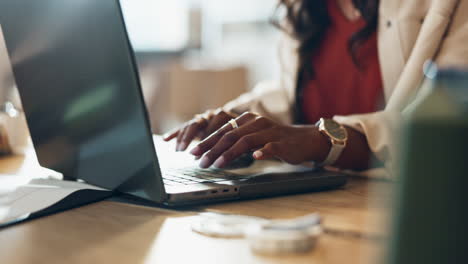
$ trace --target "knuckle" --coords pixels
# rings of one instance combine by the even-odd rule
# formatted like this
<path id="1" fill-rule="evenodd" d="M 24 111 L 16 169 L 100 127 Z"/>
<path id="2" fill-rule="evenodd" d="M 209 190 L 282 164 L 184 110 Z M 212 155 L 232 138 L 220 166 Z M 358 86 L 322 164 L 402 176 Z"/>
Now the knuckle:
<path id="1" fill-rule="evenodd" d="M 197 120 L 193 120 L 187 125 L 187 129 L 193 129 L 197 127 L 199 123 L 199 121 Z"/>
<path id="2" fill-rule="evenodd" d="M 258 116 L 255 118 L 255 122 L 260 125 L 267 125 L 271 122 L 268 119 L 262 116 Z"/>
<path id="3" fill-rule="evenodd" d="M 187 134 L 186 132 L 182 139 L 182 141 L 183 141 L 187 142 L 192 140 L 195 136 L 195 133 L 191 132 L 193 133 L 188 132 Z"/>
<path id="4" fill-rule="evenodd" d="M 252 118 L 256 116 L 256 115 L 251 112 L 244 112 L 240 117 L 248 118 Z"/>
<path id="5" fill-rule="evenodd" d="M 246 115 L 251 118 L 256 118 L 257 116 L 257 115 L 251 112 L 248 112 Z"/>
<path id="6" fill-rule="evenodd" d="M 197 127 L 202 125 L 203 124 L 208 124 L 209 122 L 209 121 L 207 118 L 203 117 L 199 117 L 194 119 L 193 119 L 191 123 L 192 126 L 197 126 Z"/>
<path id="7" fill-rule="evenodd" d="M 210 151 L 204 156 L 206 157 L 210 160 L 214 160 L 215 158 L 215 156 L 213 152 L 211 151 Z"/>
<path id="8" fill-rule="evenodd" d="M 210 116 L 216 113 L 216 109 L 208 109 L 210 110 L 206 110 L 203 114 L 203 115 L 208 116 Z"/>
<path id="9" fill-rule="evenodd" d="M 222 111 L 217 114 L 215 119 L 219 122 L 219 121 L 226 122 L 232 118 L 229 114 L 224 111 Z"/>
<path id="10" fill-rule="evenodd" d="M 197 115 L 196 114 L 196 118 L 198 118 L 198 119 L 203 121 L 204 120 L 208 122 L 210 122 L 213 117 L 215 116 L 214 110 L 207 110 L 207 111 L 201 114 Z"/>
<path id="11" fill-rule="evenodd" d="M 224 116 L 229 115 L 222 109 L 216 109 L 214 114 L 218 116 Z"/>
<path id="12" fill-rule="evenodd" d="M 266 145 L 265 148 L 274 153 L 278 152 L 279 148 L 278 144 L 274 143 L 270 143 Z"/>
<path id="13" fill-rule="evenodd" d="M 225 142 L 230 143 L 232 144 L 236 142 L 238 138 L 235 133 L 231 132 L 226 133 L 224 136 L 223 136 L 221 140 Z"/>
<path id="14" fill-rule="evenodd" d="M 221 129 L 219 129 L 215 131 L 210 134 L 208 138 L 212 139 L 210 140 L 215 140 L 217 141 L 222 139 L 222 138 L 225 134 L 223 130 Z"/>
<path id="15" fill-rule="evenodd" d="M 253 142 L 253 138 L 250 136 L 245 136 L 243 137 L 239 140 L 239 142 L 240 146 L 244 148 L 250 148 L 250 146 L 251 146 Z"/>

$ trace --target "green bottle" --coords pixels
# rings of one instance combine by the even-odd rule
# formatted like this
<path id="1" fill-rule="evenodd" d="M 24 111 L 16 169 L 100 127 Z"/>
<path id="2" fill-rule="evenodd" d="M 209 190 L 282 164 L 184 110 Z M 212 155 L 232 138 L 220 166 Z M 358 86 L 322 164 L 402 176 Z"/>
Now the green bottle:
<path id="1" fill-rule="evenodd" d="M 388 264 L 422 263 L 426 264 L 439 263 L 468 263 L 468 72 L 456 70 L 433 70 L 431 74 L 427 74 L 430 80 L 428 91 L 406 115 L 407 119 L 403 128 L 400 162 L 400 178 L 397 184 L 395 212 L 389 254 L 387 260 Z"/>

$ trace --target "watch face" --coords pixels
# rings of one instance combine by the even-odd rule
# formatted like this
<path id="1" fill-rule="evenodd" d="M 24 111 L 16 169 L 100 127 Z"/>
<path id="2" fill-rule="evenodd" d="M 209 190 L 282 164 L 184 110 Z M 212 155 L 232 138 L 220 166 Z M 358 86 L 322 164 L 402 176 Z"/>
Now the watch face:
<path id="1" fill-rule="evenodd" d="M 333 120 L 325 119 L 324 123 L 324 127 L 325 129 L 332 138 L 339 141 L 343 141 L 347 139 L 347 134 L 346 129 L 345 129 L 338 123 Z"/>

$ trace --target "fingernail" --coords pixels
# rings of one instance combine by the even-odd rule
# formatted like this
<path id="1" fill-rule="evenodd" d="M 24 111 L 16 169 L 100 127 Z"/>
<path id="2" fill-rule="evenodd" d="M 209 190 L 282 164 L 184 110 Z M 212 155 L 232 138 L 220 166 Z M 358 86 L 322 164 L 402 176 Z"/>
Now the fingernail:
<path id="1" fill-rule="evenodd" d="M 196 155 L 195 160 L 197 160 L 201 159 L 202 156 L 197 156 Z"/>
<path id="2" fill-rule="evenodd" d="M 182 142 L 179 147 L 179 151 L 185 151 L 187 149 L 188 145 L 186 142 Z"/>
<path id="3" fill-rule="evenodd" d="M 196 147 L 190 151 L 190 154 L 198 156 L 202 153 L 200 153 L 201 150 L 199 146 Z"/>
<path id="4" fill-rule="evenodd" d="M 260 159 L 263 155 L 263 152 L 261 151 L 256 151 L 253 153 L 253 157 L 256 159 Z"/>
<path id="5" fill-rule="evenodd" d="M 214 167 L 218 168 L 222 168 L 224 166 L 225 160 L 223 156 L 219 157 L 214 163 Z"/>
<path id="6" fill-rule="evenodd" d="M 199 165 L 202 168 L 208 168 L 211 164 L 211 160 L 207 157 L 203 157 Z"/>
<path id="7" fill-rule="evenodd" d="M 180 146 L 178 143 L 176 146 L 176 152 L 179 152 L 180 150 Z"/>

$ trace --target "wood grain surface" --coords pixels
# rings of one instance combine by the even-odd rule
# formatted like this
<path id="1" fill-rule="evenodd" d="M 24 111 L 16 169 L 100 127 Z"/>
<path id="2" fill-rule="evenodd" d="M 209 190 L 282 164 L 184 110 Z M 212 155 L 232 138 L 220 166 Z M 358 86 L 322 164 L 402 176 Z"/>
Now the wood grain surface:
<path id="1" fill-rule="evenodd" d="M 200 206 L 181 210 L 171 210 L 138 206 L 106 201 L 93 204 L 0 230 L 0 263 L 16 264 L 23 263 L 216 263 L 381 263 L 385 247 L 392 189 L 392 184 L 388 182 L 351 178 L 347 186 L 337 190 L 331 191 Z M 242 239 L 221 239 L 202 236 L 191 231 L 191 224 L 198 213 L 207 211 L 257 216 L 272 219 L 292 218 L 315 212 L 320 213 L 324 218 L 325 233 L 321 236 L 315 249 L 306 254 L 279 256 L 263 256 L 252 253 L 247 242 Z M 0 177 L 14 174 L 19 176 L 45 172 L 38 167 L 33 151 L 25 156 L 8 157 L 0 159 Z"/>

